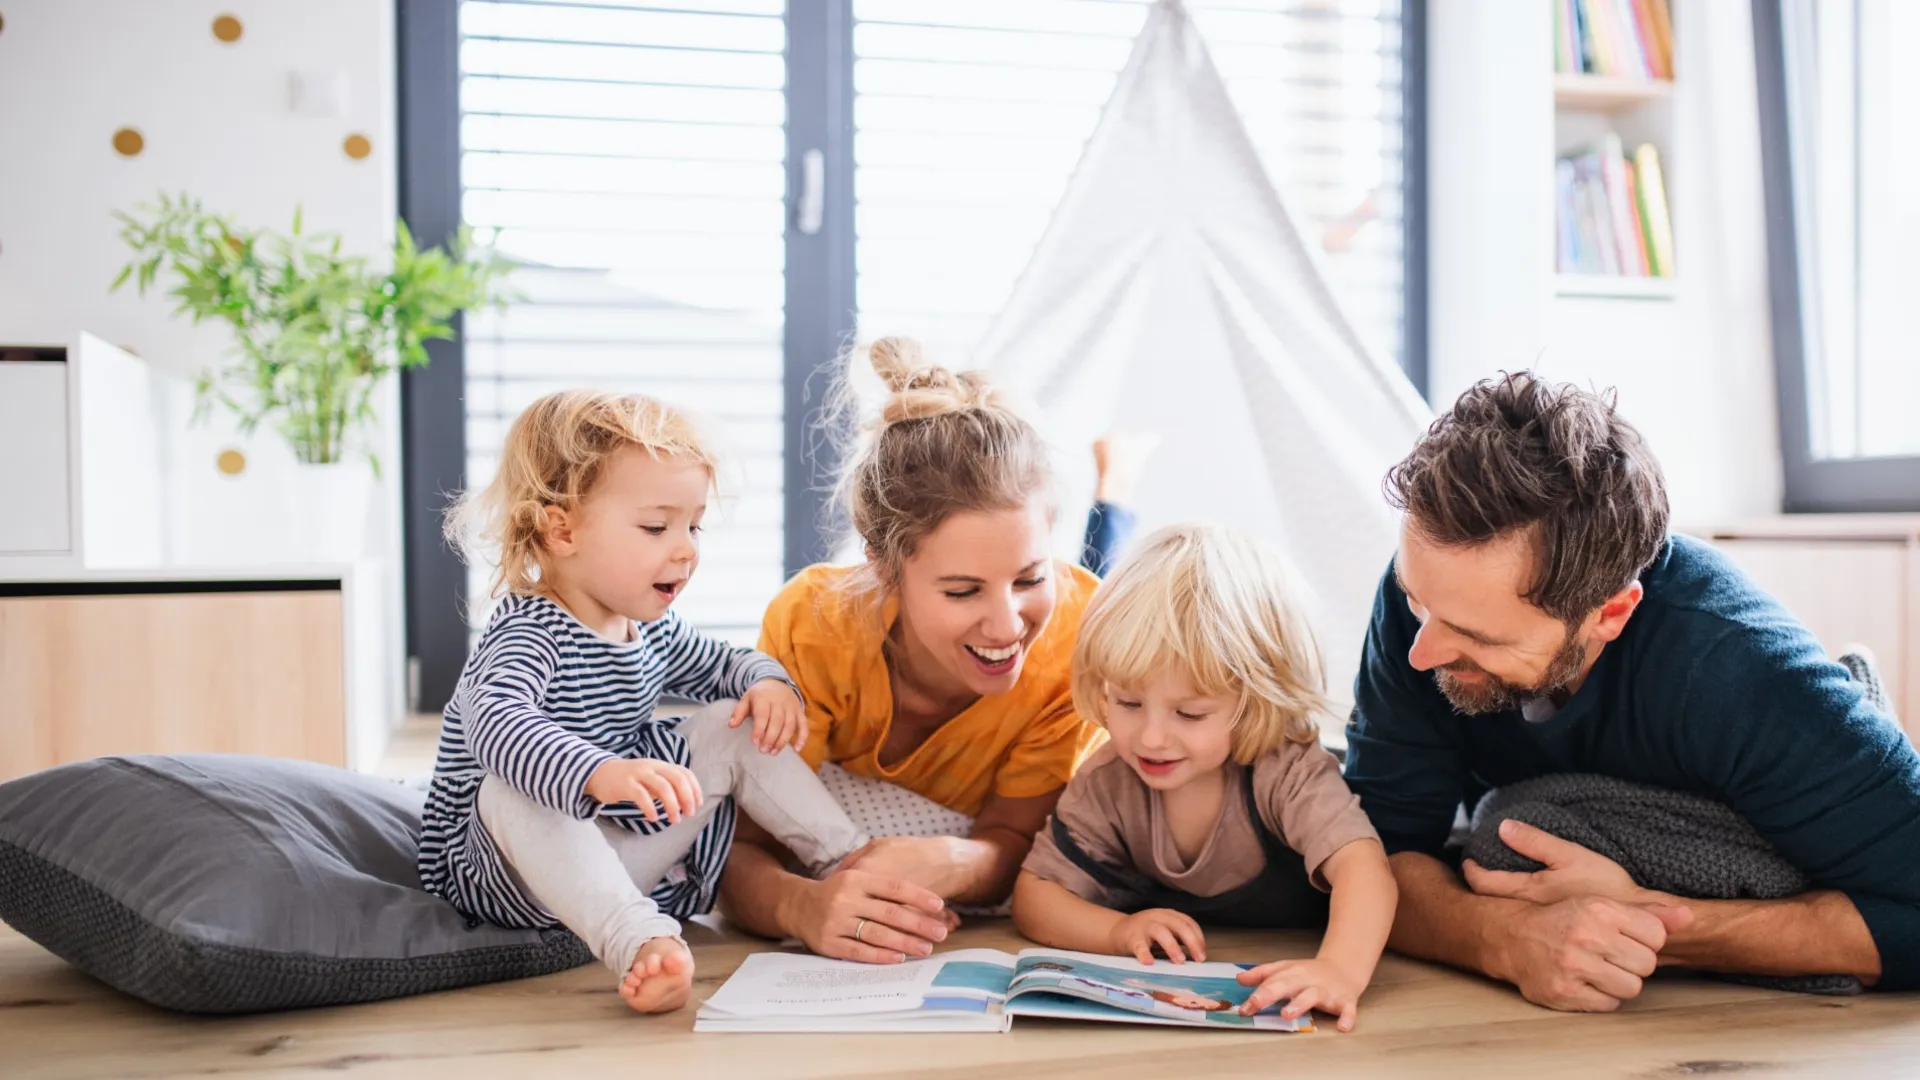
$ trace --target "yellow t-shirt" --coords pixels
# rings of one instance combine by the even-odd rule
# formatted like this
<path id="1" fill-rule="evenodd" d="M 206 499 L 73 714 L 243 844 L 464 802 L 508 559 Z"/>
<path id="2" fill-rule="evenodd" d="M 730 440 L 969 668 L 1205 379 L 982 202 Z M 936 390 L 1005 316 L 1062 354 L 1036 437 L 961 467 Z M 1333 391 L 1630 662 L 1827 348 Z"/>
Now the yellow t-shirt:
<path id="1" fill-rule="evenodd" d="M 1047 627 L 1031 647 L 1019 680 L 1009 692 L 982 697 L 934 732 L 917 750 L 888 768 L 877 761 L 892 720 L 893 700 L 883 648 L 884 628 L 892 626 L 896 604 L 889 599 L 875 620 L 869 605 L 845 600 L 839 587 L 852 568 L 817 565 L 798 573 L 770 603 L 758 647 L 784 666 L 806 699 L 810 731 L 801 752 L 813 769 L 830 760 L 855 774 L 890 781 L 963 814 L 977 816 L 991 794 L 1022 799 L 1062 789 L 1080 762 L 1104 740 L 1104 731 L 1080 718 L 1071 703 L 1070 662 L 1079 622 L 1098 580 L 1080 567 L 1055 564 L 1056 608 Z"/>

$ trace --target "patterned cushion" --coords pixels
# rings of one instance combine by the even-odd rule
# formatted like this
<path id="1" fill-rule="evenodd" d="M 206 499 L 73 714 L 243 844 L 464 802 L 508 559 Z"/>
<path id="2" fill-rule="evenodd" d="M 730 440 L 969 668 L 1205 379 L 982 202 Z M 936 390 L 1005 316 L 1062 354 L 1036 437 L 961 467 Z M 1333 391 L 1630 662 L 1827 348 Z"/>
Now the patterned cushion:
<path id="1" fill-rule="evenodd" d="M 420 888 L 415 865 L 422 796 L 398 784 L 307 762 L 233 755 L 117 756 L 62 766 L 0 785 L 0 920 L 101 981 L 159 1006 L 190 1012 L 228 1013 L 362 1002 L 558 971 L 592 961 L 586 946 L 566 931 L 510 930 L 474 923 Z"/>

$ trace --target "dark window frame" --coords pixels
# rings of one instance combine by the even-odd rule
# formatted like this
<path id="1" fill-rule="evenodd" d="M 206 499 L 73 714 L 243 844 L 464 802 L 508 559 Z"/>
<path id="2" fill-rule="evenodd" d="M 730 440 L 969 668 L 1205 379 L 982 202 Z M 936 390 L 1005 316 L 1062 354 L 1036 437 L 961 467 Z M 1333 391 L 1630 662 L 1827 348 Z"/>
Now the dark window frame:
<path id="1" fill-rule="evenodd" d="M 1400 364 L 1418 393 L 1429 402 L 1428 236 L 1427 55 L 1428 0 L 1402 0 L 1401 24 L 1403 69 L 1402 77 L 1403 227 L 1403 323 Z"/>
<path id="2" fill-rule="evenodd" d="M 830 493 L 837 444 L 823 428 L 833 366 L 854 332 L 856 315 L 853 168 L 853 0 L 789 0 L 787 19 L 787 175 L 784 488 L 785 568 L 789 574 L 829 556 Z M 405 616 L 410 709 L 436 711 L 448 700 L 467 657 L 466 568 L 441 536 L 441 515 L 451 494 L 463 488 L 465 456 L 464 343 L 457 338 L 429 345 L 431 365 L 402 373 L 401 396 Z M 461 221 L 458 83 L 458 0 L 396 0 L 400 215 L 423 245 L 451 240 Z M 1418 391 L 1427 394 L 1426 0 L 1402 0 L 1405 300 L 1401 363 Z M 808 151 L 817 151 L 822 165 L 819 228 L 802 231 L 795 209 L 808 194 Z"/>
<path id="3" fill-rule="evenodd" d="M 451 321 L 455 339 L 428 343 L 429 364 L 401 374 L 401 467 L 405 644 L 408 661 L 408 708 L 415 711 L 443 709 L 464 666 L 468 644 L 466 567 L 443 539 L 441 519 L 450 494 L 463 489 L 466 449 L 464 320 L 457 314 Z M 420 245 L 445 244 L 455 236 L 461 220 L 458 0 L 396 0 L 398 163 L 399 212 Z"/>
<path id="4" fill-rule="evenodd" d="M 1893 512 L 1920 510 L 1920 456 L 1819 459 L 1813 449 L 1804 299 L 1800 286 L 1798 223 L 1794 214 L 1794 183 L 1781 0 L 1752 0 L 1772 332 L 1777 393 L 1778 423 L 1784 483 L 1783 510 L 1788 513 Z"/>

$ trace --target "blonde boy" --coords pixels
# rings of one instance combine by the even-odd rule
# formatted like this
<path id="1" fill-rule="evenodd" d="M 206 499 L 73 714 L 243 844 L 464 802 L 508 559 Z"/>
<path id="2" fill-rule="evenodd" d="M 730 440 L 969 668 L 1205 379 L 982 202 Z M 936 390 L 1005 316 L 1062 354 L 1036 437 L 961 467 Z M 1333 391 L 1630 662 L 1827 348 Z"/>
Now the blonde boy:
<path id="1" fill-rule="evenodd" d="M 1098 589 L 1086 612 L 1073 659 L 1073 694 L 1078 712 L 1105 727 L 1112 738 L 1077 773 L 1026 861 L 1014 892 L 1013 915 L 1022 933 L 1047 946 L 1130 955 L 1149 963 L 1156 949 L 1176 963 L 1206 957 L 1203 923 L 1261 927 L 1327 927 L 1315 959 L 1277 961 L 1243 973 L 1241 982 L 1260 985 L 1241 1010 L 1249 1014 L 1286 999 L 1283 1015 L 1297 1017 L 1314 1008 L 1337 1016 L 1340 1030 L 1350 1030 L 1392 924 L 1397 892 L 1382 846 L 1331 755 L 1319 745 L 1316 717 L 1327 711 L 1320 654 L 1302 613 L 1300 589 L 1282 557 L 1244 533 L 1216 526 L 1184 525 L 1158 531 Z"/>

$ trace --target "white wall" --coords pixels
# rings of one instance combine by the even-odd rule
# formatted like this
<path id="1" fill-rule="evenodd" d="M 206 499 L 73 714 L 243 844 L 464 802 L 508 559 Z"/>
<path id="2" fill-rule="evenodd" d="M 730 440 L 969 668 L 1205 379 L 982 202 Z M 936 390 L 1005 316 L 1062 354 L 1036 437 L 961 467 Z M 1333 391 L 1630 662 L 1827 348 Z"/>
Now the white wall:
<path id="1" fill-rule="evenodd" d="M 1465 0 L 1433 6 L 1430 28 L 1430 130 L 1432 329 L 1430 392 L 1441 408 L 1470 383 L 1504 369 L 1533 368 L 1551 377 L 1619 391 L 1621 411 L 1643 431 L 1663 463 L 1677 522 L 1705 522 L 1772 514 L 1780 510 L 1781 482 L 1766 282 L 1765 242 L 1750 15 L 1746 4 L 1675 0 L 1677 81 L 1664 153 L 1675 234 L 1678 291 L 1672 300 L 1626 300 L 1553 296 L 1553 138 L 1549 5 Z"/>
<path id="2" fill-rule="evenodd" d="M 187 193 L 245 225 L 287 229 L 299 205 L 308 230 L 337 232 L 350 252 L 377 256 L 389 249 L 396 214 L 394 33 L 392 0 L 9 0 L 0 32 L 0 342 L 71 344 L 84 329 L 137 354 L 161 371 L 188 376 L 221 359 L 231 340 L 223 327 L 175 318 L 164 292 L 107 291 L 127 256 L 110 213 L 151 199 L 161 190 Z M 278 478 L 291 466 L 291 455 L 275 432 L 263 430 L 248 442 L 219 417 L 207 426 L 170 432 L 170 562 L 283 562 Z M 399 517 L 395 387 L 388 386 L 380 402 L 385 480 L 377 494 L 364 552 L 390 669 L 381 692 L 398 715 L 400 698 Z M 345 107 L 332 116 L 295 115 L 289 85 L 296 70 L 339 79 L 347 89 Z M 244 449 L 250 465 L 239 478 L 220 475 L 214 459 L 228 445 Z M 145 149 L 131 158 L 115 152 L 112 137 L 123 126 L 140 130 Z M 220 14 L 239 18 L 243 35 L 231 45 L 215 39 L 211 25 Z M 359 161 L 346 156 L 343 141 L 356 132 L 371 140 L 372 153 Z"/>

